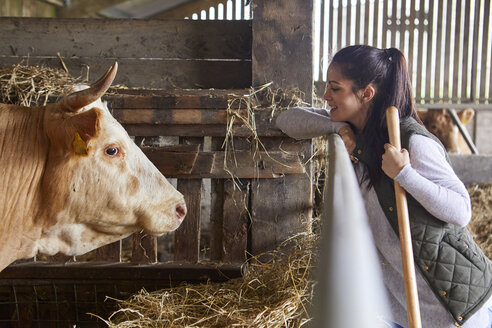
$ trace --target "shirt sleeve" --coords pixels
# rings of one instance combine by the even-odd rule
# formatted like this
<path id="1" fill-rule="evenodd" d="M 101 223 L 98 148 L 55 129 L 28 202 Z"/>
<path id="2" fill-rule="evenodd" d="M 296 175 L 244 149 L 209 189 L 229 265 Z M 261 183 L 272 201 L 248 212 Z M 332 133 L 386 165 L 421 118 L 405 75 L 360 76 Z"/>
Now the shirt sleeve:
<path id="1" fill-rule="evenodd" d="M 296 139 L 308 139 L 333 133 L 337 133 L 343 125 L 347 125 L 347 123 L 339 122 L 332 122 L 330 118 L 330 111 L 326 109 L 303 107 L 293 107 L 281 112 L 276 119 L 275 124 L 280 130 L 289 136 Z"/>
<path id="2" fill-rule="evenodd" d="M 423 206 L 427 211 L 440 220 L 460 226 L 464 227 L 468 224 L 471 218 L 471 206 L 470 197 L 464 185 L 455 174 L 451 166 L 447 161 L 445 155 L 445 150 L 436 142 L 430 138 L 420 135 L 413 135 L 410 139 L 410 163 L 405 166 L 394 179 Z"/>

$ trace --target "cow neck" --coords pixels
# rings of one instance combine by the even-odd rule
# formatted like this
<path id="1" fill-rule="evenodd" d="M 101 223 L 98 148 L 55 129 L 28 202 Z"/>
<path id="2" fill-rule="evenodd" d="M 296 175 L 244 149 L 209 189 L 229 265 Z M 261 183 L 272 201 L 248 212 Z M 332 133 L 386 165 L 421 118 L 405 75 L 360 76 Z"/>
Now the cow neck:
<path id="1" fill-rule="evenodd" d="M 48 139 L 43 130 L 44 108 L 38 107 L 31 108 L 7 105 L 0 105 L 0 170 L 2 178 L 0 184 L 0 213 L 1 218 L 0 231 L 2 238 L 0 245 L 1 252 L 7 252 L 12 256 L 16 255 L 13 250 L 18 250 L 17 252 L 28 252 L 33 239 L 40 233 L 34 227 L 33 219 L 40 205 L 41 196 L 39 187 L 43 174 L 48 152 Z"/>

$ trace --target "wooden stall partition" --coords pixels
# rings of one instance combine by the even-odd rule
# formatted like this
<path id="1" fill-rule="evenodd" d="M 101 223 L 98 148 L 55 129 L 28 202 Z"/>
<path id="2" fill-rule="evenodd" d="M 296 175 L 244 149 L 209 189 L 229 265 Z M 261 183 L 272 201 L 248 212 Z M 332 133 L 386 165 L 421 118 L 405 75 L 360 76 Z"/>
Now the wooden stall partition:
<path id="1" fill-rule="evenodd" d="M 303 100 L 310 105 L 312 101 L 313 84 L 312 75 L 312 19 L 313 5 L 311 1 L 304 2 L 294 1 L 256 1 L 253 5 L 254 20 L 253 25 L 254 35 L 252 47 L 252 74 L 253 84 L 257 87 L 273 80 L 272 89 L 279 88 L 285 90 L 298 89 L 303 95 Z M 291 235 L 302 230 L 303 220 L 310 220 L 312 210 L 312 186 L 311 171 L 308 165 L 306 174 L 298 175 L 285 175 L 276 179 L 262 180 L 255 180 L 252 186 L 252 204 L 251 245 L 253 254 L 259 254 L 274 247 Z M 307 162 L 312 153 L 311 140 L 300 143 L 302 149 L 299 153 L 303 162 Z"/>

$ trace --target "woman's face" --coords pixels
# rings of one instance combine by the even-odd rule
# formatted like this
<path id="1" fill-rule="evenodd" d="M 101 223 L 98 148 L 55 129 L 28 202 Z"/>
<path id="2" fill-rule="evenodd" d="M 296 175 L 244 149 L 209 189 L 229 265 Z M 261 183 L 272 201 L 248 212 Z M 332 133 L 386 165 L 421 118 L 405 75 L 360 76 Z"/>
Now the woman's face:
<path id="1" fill-rule="evenodd" d="M 332 65 L 329 66 L 327 73 L 327 83 L 324 98 L 328 103 L 331 108 L 331 120 L 337 122 L 343 122 L 343 121 L 352 123 L 359 131 L 363 129 L 367 116 L 368 104 L 361 100 L 361 95 L 356 95 L 353 91 L 352 87 L 353 87 L 352 81 L 345 78 L 341 73 L 337 65 Z"/>

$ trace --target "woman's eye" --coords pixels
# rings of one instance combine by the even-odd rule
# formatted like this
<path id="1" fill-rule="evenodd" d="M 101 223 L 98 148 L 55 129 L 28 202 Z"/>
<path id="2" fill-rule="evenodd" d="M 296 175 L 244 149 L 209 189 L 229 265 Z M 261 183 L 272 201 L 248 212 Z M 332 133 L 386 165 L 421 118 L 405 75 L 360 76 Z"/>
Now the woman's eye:
<path id="1" fill-rule="evenodd" d="M 339 88 L 331 88 L 332 91 L 335 92 L 339 90 Z"/>
<path id="2" fill-rule="evenodd" d="M 118 154 L 119 151 L 117 147 L 110 147 L 105 150 L 105 153 L 110 156 L 114 156 Z"/>

